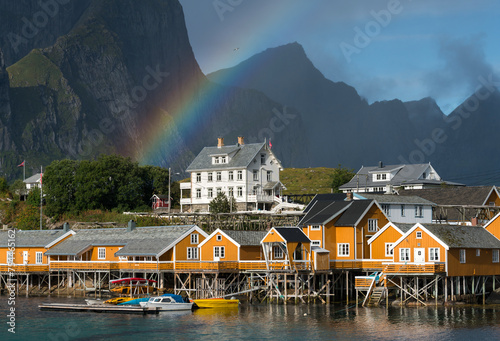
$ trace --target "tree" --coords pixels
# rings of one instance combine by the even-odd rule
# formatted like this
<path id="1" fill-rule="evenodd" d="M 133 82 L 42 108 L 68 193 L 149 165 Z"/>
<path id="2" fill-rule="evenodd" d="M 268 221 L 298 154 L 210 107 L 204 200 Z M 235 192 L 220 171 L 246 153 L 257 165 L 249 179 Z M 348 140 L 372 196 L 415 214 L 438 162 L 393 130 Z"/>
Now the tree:
<path id="1" fill-rule="evenodd" d="M 236 206 L 234 200 L 231 200 L 231 204 L 230 206 L 230 201 L 226 196 L 225 194 L 221 192 L 209 203 L 210 212 L 214 214 L 221 213 L 229 213 L 232 211 L 236 211 Z"/>
<path id="2" fill-rule="evenodd" d="M 6 179 L 4 177 L 0 177 L 0 193 L 4 193 L 7 192 L 8 188 L 8 184 Z"/>
<path id="3" fill-rule="evenodd" d="M 38 208 L 40 207 L 41 197 L 41 192 L 40 188 L 36 187 L 32 189 L 31 189 L 28 195 L 26 200 L 26 204 L 33 207 Z"/>
<path id="4" fill-rule="evenodd" d="M 354 171 L 355 170 L 351 169 L 344 168 L 339 164 L 337 168 L 335 168 L 332 181 L 332 189 L 334 193 L 338 193 L 340 192 L 339 187 L 346 183 L 348 183 L 355 175 Z"/>
<path id="5" fill-rule="evenodd" d="M 75 192 L 76 188 L 75 177 L 76 171 L 79 163 L 77 161 L 65 159 L 67 160 L 54 161 L 47 167 L 43 176 L 43 188 L 46 207 L 46 214 L 49 216 L 58 216 L 66 212 L 73 211 L 75 210 Z"/>

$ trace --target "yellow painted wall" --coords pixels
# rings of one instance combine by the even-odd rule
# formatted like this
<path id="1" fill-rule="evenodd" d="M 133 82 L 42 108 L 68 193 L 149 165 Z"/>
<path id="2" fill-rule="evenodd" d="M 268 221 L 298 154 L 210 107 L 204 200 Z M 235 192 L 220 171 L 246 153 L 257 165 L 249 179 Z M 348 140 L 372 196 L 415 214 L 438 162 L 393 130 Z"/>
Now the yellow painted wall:
<path id="1" fill-rule="evenodd" d="M 303 230 L 304 234 L 306 234 L 309 238 L 311 240 L 317 240 L 321 241 L 320 247 L 324 248 L 323 235 L 323 231 L 324 227 L 321 225 L 319 230 L 311 230 L 311 226 L 304 227 Z"/>
<path id="2" fill-rule="evenodd" d="M 90 254 L 91 258 L 90 261 L 119 261 L 119 259 L 115 254 L 118 250 L 124 246 L 124 245 L 120 246 L 95 246 L 90 250 Z M 98 259 L 98 249 L 102 247 L 106 249 L 105 259 Z"/>
<path id="3" fill-rule="evenodd" d="M 177 243 L 175 247 L 176 253 L 176 258 L 175 256 L 176 261 L 184 261 L 188 260 L 187 257 L 187 248 L 190 247 L 198 247 L 199 244 L 205 240 L 204 236 L 198 232 L 193 232 L 187 236 Z M 198 236 L 198 243 L 196 244 L 191 244 L 191 234 L 197 234 Z"/>
<path id="4" fill-rule="evenodd" d="M 497 238 L 500 239 L 500 215 L 499 217 L 492 221 L 490 223 L 486 228 L 487 232 L 488 231 L 492 234 Z"/>
<path id="5" fill-rule="evenodd" d="M 492 249 L 480 249 L 480 256 L 476 256 L 476 249 L 466 249 L 466 262 L 462 264 L 460 261 L 460 249 L 451 249 L 448 253 L 448 276 L 472 276 L 500 275 L 500 263 L 492 263 Z"/>
<path id="6" fill-rule="evenodd" d="M 500 199 L 496 193 L 497 192 L 493 191 L 488 198 L 485 203 L 485 205 L 489 205 L 490 202 L 494 202 L 495 204 L 495 206 L 500 206 Z"/>
<path id="7" fill-rule="evenodd" d="M 171 249 L 167 251 L 162 255 L 160 257 L 159 261 L 173 261 L 173 248 L 171 248 Z"/>
<path id="8" fill-rule="evenodd" d="M 429 248 L 436 248 L 436 247 L 440 249 L 439 257 L 439 262 L 445 262 L 445 255 L 446 251 L 444 247 L 431 237 L 424 231 L 420 228 L 415 229 L 412 233 L 394 248 L 394 262 L 400 262 L 400 248 L 410 248 L 410 262 L 414 262 L 414 248 L 425 248 L 425 262 L 430 262 L 429 257 Z M 418 231 L 422 232 L 422 238 L 417 240 L 416 236 L 416 232 Z"/>
<path id="9" fill-rule="evenodd" d="M 264 260 L 263 254 L 261 246 L 242 246 L 240 249 L 240 260 Z"/>
<path id="10" fill-rule="evenodd" d="M 36 264 L 36 252 L 40 252 L 45 253 L 46 249 L 42 247 L 35 248 L 25 247 L 16 247 L 14 253 L 14 264 L 19 265 L 24 265 L 23 258 L 23 252 L 28 250 L 28 260 L 27 264 L 31 265 Z M 0 248 L 0 264 L 7 264 L 7 253 L 9 249 L 5 247 Z M 43 255 L 42 261 L 43 259 L 43 264 L 48 264 L 47 257 Z"/>
<path id="11" fill-rule="evenodd" d="M 389 221 L 378 207 L 377 205 L 372 205 L 372 206 L 367 213 L 359 223 L 357 227 L 358 233 L 357 231 L 358 253 L 358 259 L 370 259 L 370 251 L 369 246 L 366 242 L 377 232 L 368 232 L 368 219 L 378 219 L 378 229 L 380 229 L 386 225 Z"/>
<path id="12" fill-rule="evenodd" d="M 388 257 L 385 254 L 385 243 L 394 243 L 403 235 L 399 232 L 391 225 L 370 244 L 371 250 L 371 259 L 383 259 L 392 260 L 393 258 L 392 256 Z"/>
<path id="13" fill-rule="evenodd" d="M 222 261 L 238 261 L 238 247 L 230 241 L 221 233 L 217 233 L 217 234 L 211 237 L 201 248 L 201 261 L 213 261 L 214 246 L 225 246 L 225 258 L 219 259 Z M 217 241 L 217 235 L 222 235 L 222 241 Z"/>
<path id="14" fill-rule="evenodd" d="M 264 236 L 263 242 L 269 243 L 274 242 L 284 242 L 283 238 L 276 232 L 274 228 L 272 229 L 271 229 L 265 237 Z"/>

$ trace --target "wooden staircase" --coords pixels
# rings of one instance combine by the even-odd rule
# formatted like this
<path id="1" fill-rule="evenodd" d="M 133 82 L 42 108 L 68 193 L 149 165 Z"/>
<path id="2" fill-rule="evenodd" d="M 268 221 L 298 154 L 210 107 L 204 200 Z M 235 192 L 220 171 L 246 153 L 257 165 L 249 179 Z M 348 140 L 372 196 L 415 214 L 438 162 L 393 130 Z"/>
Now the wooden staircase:
<path id="1" fill-rule="evenodd" d="M 384 287 L 375 287 L 372 292 L 365 306 L 371 307 L 378 306 L 379 306 L 381 299 L 384 297 L 385 289 Z"/>
<path id="2" fill-rule="evenodd" d="M 386 293 L 386 289 L 384 285 L 386 275 L 382 272 L 373 274 L 373 280 L 367 293 L 364 301 L 362 305 L 363 307 L 367 306 L 371 306 L 371 307 L 379 305 L 381 300 Z"/>

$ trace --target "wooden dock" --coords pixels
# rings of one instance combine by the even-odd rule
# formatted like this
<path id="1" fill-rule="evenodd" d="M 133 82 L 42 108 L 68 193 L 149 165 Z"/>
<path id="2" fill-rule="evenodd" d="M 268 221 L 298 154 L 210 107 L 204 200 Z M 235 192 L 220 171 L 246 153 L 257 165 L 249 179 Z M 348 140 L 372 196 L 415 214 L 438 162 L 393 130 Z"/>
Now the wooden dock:
<path id="1" fill-rule="evenodd" d="M 39 305 L 39 310 L 64 311 L 85 312 L 108 313 L 136 314 L 159 314 L 159 308 L 148 308 L 137 306 L 128 306 L 108 305 L 104 304 L 100 305 L 74 304 L 52 303 L 45 303 Z"/>

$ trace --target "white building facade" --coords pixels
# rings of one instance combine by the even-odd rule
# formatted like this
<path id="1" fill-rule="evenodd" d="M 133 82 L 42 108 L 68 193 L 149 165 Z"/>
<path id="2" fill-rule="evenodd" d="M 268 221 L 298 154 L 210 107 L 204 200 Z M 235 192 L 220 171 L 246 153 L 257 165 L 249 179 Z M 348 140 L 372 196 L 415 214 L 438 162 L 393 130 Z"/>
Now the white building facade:
<path id="1" fill-rule="evenodd" d="M 245 144 L 243 138 L 239 136 L 237 144 L 225 146 L 223 138 L 219 138 L 217 147 L 205 147 L 192 162 L 186 171 L 191 174 L 191 181 L 187 183 L 181 183 L 181 204 L 183 212 L 208 212 L 210 202 L 220 193 L 224 193 L 236 206 L 238 211 L 257 210 L 268 210 L 275 204 L 281 202 L 281 192 L 284 188 L 279 179 L 279 173 L 282 168 L 281 164 L 266 143 Z M 188 198 L 183 198 L 183 193 L 188 189 L 190 193 Z"/>

